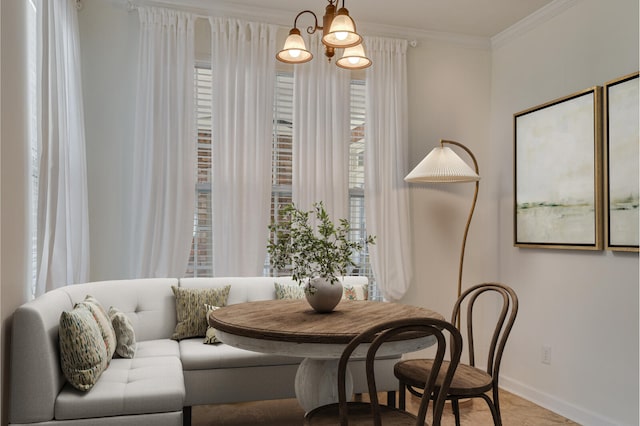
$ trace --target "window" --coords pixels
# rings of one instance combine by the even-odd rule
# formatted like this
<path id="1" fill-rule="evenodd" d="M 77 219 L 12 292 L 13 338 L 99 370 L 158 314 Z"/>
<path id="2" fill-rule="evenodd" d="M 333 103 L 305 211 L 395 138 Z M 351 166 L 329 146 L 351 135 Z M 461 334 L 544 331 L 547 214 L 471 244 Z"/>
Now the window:
<path id="1" fill-rule="evenodd" d="M 195 84 L 196 121 L 197 133 L 197 173 L 194 215 L 193 239 L 186 276 L 190 277 L 213 276 L 212 230 L 211 179 L 212 152 L 211 148 L 212 138 L 211 134 L 212 100 L 212 74 L 210 68 L 196 67 L 194 80 Z"/>
<path id="2" fill-rule="evenodd" d="M 210 69 L 196 68 L 196 76 L 195 80 L 198 139 L 198 173 L 192 247 L 186 276 L 211 276 L 213 272 L 212 267 L 212 237 L 211 184 L 211 113 L 212 75 Z M 272 186 L 271 221 L 278 219 L 283 208 L 292 203 L 292 190 L 293 88 L 293 73 L 280 72 L 276 74 L 273 119 L 272 160 Z M 351 136 L 349 154 L 349 186 L 351 235 L 351 239 L 362 239 L 366 236 L 364 198 L 365 102 L 365 82 L 361 80 L 351 80 Z M 369 261 L 369 252 L 365 248 L 363 252 L 354 254 L 358 267 L 353 274 L 368 276 L 371 283 L 369 291 L 370 298 L 374 299 L 378 298 Z M 264 276 L 277 275 L 278 271 L 271 271 L 266 258 L 264 268 Z"/>

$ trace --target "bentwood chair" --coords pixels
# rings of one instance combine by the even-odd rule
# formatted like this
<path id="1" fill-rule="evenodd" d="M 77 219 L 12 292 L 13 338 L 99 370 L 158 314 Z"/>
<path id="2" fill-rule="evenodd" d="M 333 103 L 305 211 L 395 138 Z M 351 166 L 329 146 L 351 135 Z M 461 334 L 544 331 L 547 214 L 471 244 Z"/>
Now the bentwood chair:
<path id="1" fill-rule="evenodd" d="M 448 388 L 461 355 L 462 347 L 462 338 L 458 330 L 448 322 L 431 318 L 412 318 L 386 322 L 372 327 L 355 337 L 345 348 L 339 361 L 338 372 L 338 388 L 339 402 L 315 408 L 306 414 L 304 424 L 310 426 L 349 426 L 379 426 L 383 424 L 397 426 L 424 426 L 430 400 L 434 401 L 432 411 L 433 415 L 432 426 L 439 426 Z M 417 416 L 400 409 L 388 406 L 381 406 L 378 401 L 374 370 L 375 355 L 382 344 L 388 340 L 424 337 L 431 334 L 436 340 L 437 351 L 432 368 L 433 373 L 425 380 L 425 396 L 422 398 Z M 345 384 L 347 363 L 355 349 L 363 343 L 371 341 L 366 356 L 365 364 L 370 402 L 347 402 L 346 388 Z M 449 342 L 451 361 L 445 364 L 444 359 L 447 345 L 446 334 L 449 334 Z M 437 388 L 436 384 L 439 372 L 442 380 Z"/>
<path id="2" fill-rule="evenodd" d="M 483 398 L 489 406 L 495 426 L 502 426 L 502 421 L 500 411 L 498 385 L 500 366 L 506 342 L 514 323 L 518 309 L 518 300 L 514 291 L 508 286 L 498 283 L 483 283 L 470 288 L 461 295 L 454 307 L 451 322 L 455 324 L 463 305 L 466 305 L 466 345 L 470 364 L 459 363 L 449 388 L 447 399 L 451 401 L 456 422 L 456 426 L 460 426 L 459 399 Z M 501 307 L 491 339 L 487 356 L 487 366 L 484 370 L 475 366 L 476 355 L 474 350 L 473 319 L 473 310 L 478 299 L 484 293 L 483 302 L 490 306 L 498 300 Z M 403 409 L 406 403 L 405 397 L 407 390 L 418 397 L 422 395 L 420 389 L 424 389 L 435 367 L 435 360 L 417 359 L 398 362 L 395 366 L 394 373 L 400 383 L 399 407 Z M 439 376 L 437 384 L 443 383 L 444 378 Z M 485 393 L 492 390 L 493 400 Z M 491 294 L 497 294 L 497 298 L 487 297 Z"/>

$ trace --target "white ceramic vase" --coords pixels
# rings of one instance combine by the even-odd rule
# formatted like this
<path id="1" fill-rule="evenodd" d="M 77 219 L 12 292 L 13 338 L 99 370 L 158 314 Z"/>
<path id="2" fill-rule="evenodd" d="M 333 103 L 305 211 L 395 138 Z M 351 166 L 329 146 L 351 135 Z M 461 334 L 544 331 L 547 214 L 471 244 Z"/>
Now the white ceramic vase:
<path id="1" fill-rule="evenodd" d="M 324 278 L 317 277 L 309 280 L 305 287 L 305 295 L 308 302 L 315 311 L 322 313 L 332 312 L 341 300 L 343 293 L 343 288 L 340 280 L 332 284 L 330 281 Z"/>

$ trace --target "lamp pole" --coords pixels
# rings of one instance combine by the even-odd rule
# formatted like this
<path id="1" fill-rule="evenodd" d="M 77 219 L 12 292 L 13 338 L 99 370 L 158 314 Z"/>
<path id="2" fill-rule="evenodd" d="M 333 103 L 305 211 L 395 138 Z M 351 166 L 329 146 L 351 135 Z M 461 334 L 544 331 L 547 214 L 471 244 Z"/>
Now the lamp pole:
<path id="1" fill-rule="evenodd" d="M 475 208 L 478 195 L 479 185 L 479 181 L 475 180 L 475 189 L 471 207 L 466 224 L 463 236 L 460 257 L 459 270 L 457 288 L 457 296 L 456 301 L 460 296 L 461 294 L 462 284 L 463 264 L 466 245 L 466 241 L 471 221 Z M 474 166 L 474 170 L 478 176 L 479 174 L 479 170 L 477 161 L 473 153 L 464 145 L 455 141 L 441 140 L 441 147 L 445 144 L 449 144 L 457 146 L 464 150 L 472 159 Z M 460 328 L 460 311 L 458 311 L 456 322 L 456 327 Z"/>

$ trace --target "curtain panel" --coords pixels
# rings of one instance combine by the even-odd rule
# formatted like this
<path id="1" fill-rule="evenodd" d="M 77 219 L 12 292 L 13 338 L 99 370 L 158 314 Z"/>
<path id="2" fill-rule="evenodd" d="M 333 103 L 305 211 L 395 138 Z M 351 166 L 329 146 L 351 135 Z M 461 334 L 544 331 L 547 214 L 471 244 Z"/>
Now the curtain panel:
<path id="1" fill-rule="evenodd" d="M 38 73 L 41 77 L 39 84 L 38 128 L 39 152 L 37 234 L 37 273 L 35 295 L 40 295 L 54 288 L 89 281 L 89 233 L 87 180 L 84 117 L 80 62 L 80 53 L 77 11 L 73 0 L 39 1 L 36 9 L 43 12 L 39 15 L 38 54 L 39 58 Z"/>
<path id="2" fill-rule="evenodd" d="M 334 62 L 335 58 L 330 63 L 324 55 L 324 46 L 321 41 L 321 34 L 309 35 L 308 45 L 309 51 L 315 56 L 313 61 L 295 67 L 294 76 L 293 153 L 293 171 L 292 194 L 293 201 L 298 208 L 310 210 L 315 202 L 323 201 L 330 218 L 336 222 L 340 219 L 349 217 L 349 191 L 348 187 L 349 171 L 350 114 L 350 72 L 337 67 Z"/>
<path id="3" fill-rule="evenodd" d="M 409 228 L 410 221 L 408 187 L 404 180 L 408 162 L 408 121 L 406 53 L 408 41 L 373 37 L 365 37 L 367 52 L 373 64 L 367 71 L 366 122 L 365 181 L 365 208 L 368 234 L 377 236 L 376 244 L 370 247 L 371 264 L 376 280 L 384 298 L 388 300 L 399 300 L 405 293 L 412 277 L 412 258 Z"/>
<path id="4" fill-rule="evenodd" d="M 194 106 L 194 16 L 188 13 L 166 9 L 140 6 L 138 10 L 140 25 L 139 46 L 140 50 L 137 79 L 136 124 L 133 146 L 133 194 L 132 201 L 133 223 L 130 235 L 131 256 L 130 275 L 134 277 L 175 277 L 183 275 L 187 266 L 192 240 L 196 171 L 196 144 Z"/>
<path id="5" fill-rule="evenodd" d="M 224 18 L 210 18 L 212 34 L 213 114 L 212 127 L 212 154 L 213 270 L 215 276 L 251 276 L 262 275 L 266 253 L 270 212 L 272 169 L 271 171 L 276 40 L 277 26 Z"/>

